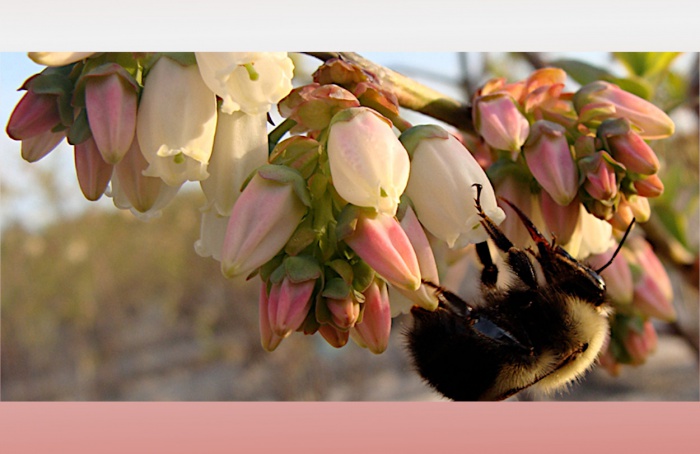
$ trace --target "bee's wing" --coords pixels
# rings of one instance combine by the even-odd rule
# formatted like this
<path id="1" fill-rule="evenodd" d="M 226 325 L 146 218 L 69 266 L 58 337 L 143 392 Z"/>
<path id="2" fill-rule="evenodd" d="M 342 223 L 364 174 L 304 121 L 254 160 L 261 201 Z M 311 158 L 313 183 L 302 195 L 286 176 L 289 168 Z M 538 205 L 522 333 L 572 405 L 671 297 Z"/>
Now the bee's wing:
<path id="1" fill-rule="evenodd" d="M 513 348 L 520 353 L 528 355 L 532 352 L 532 347 L 530 344 L 529 339 L 520 340 L 506 329 L 500 326 L 484 316 L 475 316 L 471 326 L 473 330 L 497 343 Z"/>

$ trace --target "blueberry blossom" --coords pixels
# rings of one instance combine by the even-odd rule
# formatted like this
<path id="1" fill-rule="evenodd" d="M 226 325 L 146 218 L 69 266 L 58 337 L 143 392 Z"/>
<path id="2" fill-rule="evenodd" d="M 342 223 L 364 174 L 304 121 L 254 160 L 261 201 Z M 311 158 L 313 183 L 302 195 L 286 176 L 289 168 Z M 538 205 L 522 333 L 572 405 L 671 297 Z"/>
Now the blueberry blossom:
<path id="1" fill-rule="evenodd" d="M 169 185 L 178 186 L 187 180 L 201 180 L 209 176 L 206 169 L 212 151 L 217 118 L 216 97 L 203 82 L 196 65 L 183 66 L 167 57 L 161 57 L 155 64 L 147 75 L 137 115 L 137 135 L 142 152 L 149 164 L 144 175 L 162 178 Z"/>
<path id="2" fill-rule="evenodd" d="M 334 116 L 330 125 L 327 147 L 328 156 L 333 184 L 339 195 L 351 204 L 362 207 L 368 207 L 393 216 L 396 212 L 400 197 L 406 187 L 409 173 L 409 159 L 405 149 L 392 130 L 391 122 L 371 109 L 363 107 L 345 109 Z"/>
<path id="3" fill-rule="evenodd" d="M 488 236 L 480 223 L 481 219 L 476 210 L 474 202 L 476 194 L 475 184 L 482 184 L 481 203 L 484 212 L 498 225 L 505 219 L 505 213 L 497 206 L 493 188 L 485 173 L 471 154 L 456 138 L 440 127 L 431 125 L 424 125 L 411 128 L 401 135 L 401 140 L 411 155 L 411 171 L 406 191 L 414 206 L 417 217 L 429 232 L 445 242 L 452 248 L 460 248 L 472 243 L 484 242 Z"/>

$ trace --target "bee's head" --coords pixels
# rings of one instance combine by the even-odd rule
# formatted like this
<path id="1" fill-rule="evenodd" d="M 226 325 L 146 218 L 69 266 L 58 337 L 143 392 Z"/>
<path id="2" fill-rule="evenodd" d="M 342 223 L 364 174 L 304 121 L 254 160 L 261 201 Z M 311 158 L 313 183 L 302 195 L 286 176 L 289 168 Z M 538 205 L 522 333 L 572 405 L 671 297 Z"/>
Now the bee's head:
<path id="1" fill-rule="evenodd" d="M 628 235 L 635 221 L 631 222 L 611 259 L 603 266 L 596 270 L 578 261 L 559 245 L 555 245 L 549 242 L 522 211 L 506 199 L 501 198 L 507 205 L 511 207 L 518 216 L 537 246 L 537 253 L 532 252 L 540 264 L 544 275 L 548 283 L 559 288 L 566 293 L 579 297 L 598 307 L 605 302 L 606 285 L 600 273 L 612 263 Z"/>

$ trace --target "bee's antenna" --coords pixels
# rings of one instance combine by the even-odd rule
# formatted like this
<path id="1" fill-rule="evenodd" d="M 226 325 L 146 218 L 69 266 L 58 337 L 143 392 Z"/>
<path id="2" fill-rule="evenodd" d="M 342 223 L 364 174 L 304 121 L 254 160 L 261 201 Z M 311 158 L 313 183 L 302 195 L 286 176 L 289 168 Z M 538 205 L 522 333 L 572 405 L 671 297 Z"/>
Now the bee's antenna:
<path id="1" fill-rule="evenodd" d="M 599 274 L 605 269 L 612 264 L 613 261 L 621 249 L 633 226 L 635 224 L 636 218 L 633 218 L 625 232 L 625 233 L 620 242 L 617 248 L 612 256 L 608 262 L 600 268 L 594 271 Z"/>

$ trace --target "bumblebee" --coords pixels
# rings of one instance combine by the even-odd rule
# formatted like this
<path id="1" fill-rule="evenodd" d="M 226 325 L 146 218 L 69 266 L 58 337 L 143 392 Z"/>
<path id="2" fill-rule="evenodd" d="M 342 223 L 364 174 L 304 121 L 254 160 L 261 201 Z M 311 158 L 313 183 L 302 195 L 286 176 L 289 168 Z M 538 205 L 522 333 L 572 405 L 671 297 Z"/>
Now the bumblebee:
<path id="1" fill-rule="evenodd" d="M 477 301 L 465 301 L 456 295 L 429 282 L 424 282 L 435 289 L 440 304 L 434 312 L 417 307 L 412 307 L 413 325 L 407 333 L 407 345 L 415 367 L 428 384 L 448 398 L 460 401 L 503 400 L 529 387 L 547 393 L 565 387 L 582 376 L 594 363 L 604 344 L 609 332 L 607 317 L 610 311 L 605 299 L 606 287 L 599 273 L 611 263 L 619 251 L 619 247 L 608 263 L 596 271 L 576 260 L 553 240 L 549 242 L 522 211 L 508 201 L 503 200 L 518 216 L 534 241 L 536 248 L 518 249 L 483 211 L 480 204 L 481 186 L 476 184 L 477 190 L 475 202 L 483 226 L 495 246 L 503 253 L 505 266 L 514 277 L 505 289 L 496 286 L 500 269 L 494 264 L 487 241 L 477 244 L 476 251 L 483 268 L 481 272 L 481 298 Z M 622 244 L 632 228 L 633 220 L 622 240 Z M 536 263 L 542 272 L 538 280 Z"/>

